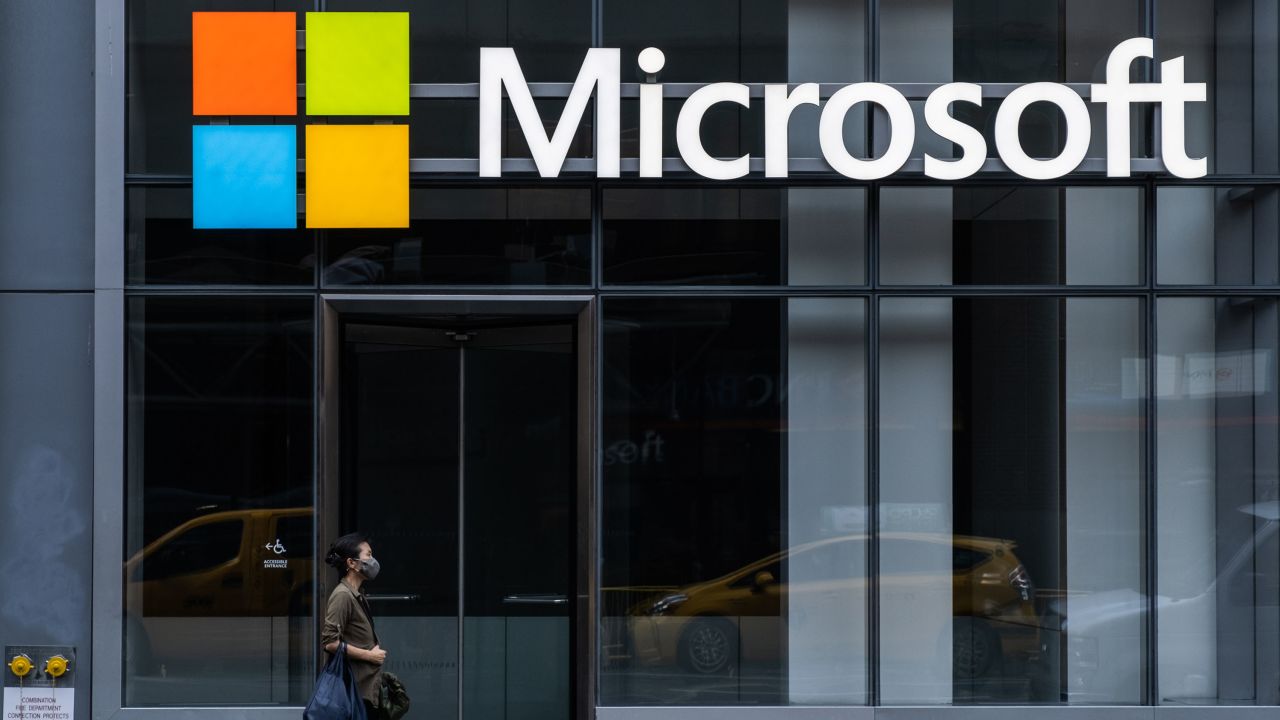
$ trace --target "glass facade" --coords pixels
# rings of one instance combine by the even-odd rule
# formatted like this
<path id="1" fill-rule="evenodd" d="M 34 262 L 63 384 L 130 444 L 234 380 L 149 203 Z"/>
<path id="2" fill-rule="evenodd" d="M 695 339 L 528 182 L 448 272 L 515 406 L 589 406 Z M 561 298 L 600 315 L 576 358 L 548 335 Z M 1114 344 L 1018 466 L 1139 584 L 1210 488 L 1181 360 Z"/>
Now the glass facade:
<path id="1" fill-rule="evenodd" d="M 349 524 L 368 526 L 398 588 L 375 608 L 396 637 L 388 667 L 409 679 L 415 702 L 446 718 L 570 718 L 578 696 L 600 706 L 1280 705 L 1280 363 L 1280 5 L 1274 0 L 788 0 L 635 3 L 622 0 L 127 0 L 125 197 L 126 355 L 122 706 L 296 706 L 306 702 L 319 660 L 315 605 L 333 582 L 315 554 Z M 191 131 L 190 54 L 192 10 L 402 10 L 411 13 L 410 224 L 403 230 L 192 230 Z M 1057 82 L 1086 93 L 1118 42 L 1153 36 L 1158 61 L 1185 55 L 1187 81 L 1209 83 L 1209 101 L 1188 106 L 1188 155 L 1209 158 L 1209 175 L 1190 182 L 1157 171 L 1161 117 L 1149 104 L 1132 106 L 1132 178 L 1105 177 L 1105 107 L 1090 102 L 1094 138 L 1081 169 L 1051 183 L 1023 180 L 994 164 L 956 185 L 925 179 L 919 160 L 958 152 L 919 121 L 929 89 L 954 80 L 984 84 L 984 107 L 957 105 L 954 114 L 993 142 L 996 111 L 1013 83 Z M 763 83 L 891 83 L 912 102 L 920 130 L 905 170 L 881 181 L 854 182 L 818 165 L 817 107 L 801 106 L 790 121 L 792 178 L 708 182 L 677 159 L 675 115 L 695 86 L 724 80 L 753 86 L 752 106 L 721 105 L 707 114 L 701 137 L 712 156 L 764 155 Z M 498 179 L 477 177 L 479 48 L 514 47 L 550 131 L 590 46 L 622 49 L 621 179 L 595 178 L 593 111 L 588 108 L 557 180 L 517 169 Z M 666 175 L 657 181 L 635 177 L 639 121 L 637 53 L 650 45 L 665 51 Z M 571 295 L 591 304 L 590 322 L 538 340 L 548 317 L 468 310 L 446 301 L 459 296 L 528 301 Z M 1043 102 L 1027 110 L 1019 134 L 1030 156 L 1054 157 L 1063 143 L 1062 115 Z M 889 144 L 884 114 L 857 106 L 842 129 L 851 154 L 876 157 Z M 503 157 L 527 160 L 531 153 L 509 104 L 503 109 Z M 429 296 L 447 309 L 388 314 L 385 303 Z M 324 428 L 331 417 L 367 432 L 329 447 Z M 327 310 L 333 297 L 383 301 L 382 310 Z M 1134 62 L 1133 82 L 1159 81 L 1160 65 Z M 513 460 L 554 446 L 544 466 Z M 301 115 L 253 122 L 306 125 Z M 590 482 L 569 488 L 575 462 Z"/>
<path id="2" fill-rule="evenodd" d="M 1280 604 L 1279 559 L 1277 541 L 1277 438 L 1274 427 L 1276 393 L 1277 301 L 1273 296 L 1187 297 L 1161 298 L 1158 302 L 1155 372 L 1157 472 L 1157 555 L 1158 671 L 1162 701 L 1171 703 L 1276 704 L 1277 640 L 1275 620 Z"/>
<path id="3" fill-rule="evenodd" d="M 862 298 L 610 299 L 603 301 L 603 319 L 601 624 L 606 660 L 601 669 L 600 700 L 610 704 L 668 704 L 677 698 L 691 704 L 862 704 L 866 702 L 868 572 L 867 473 L 866 303 Z"/>
<path id="4" fill-rule="evenodd" d="M 881 698 L 888 704 L 1072 702 L 1098 704 L 1137 704 L 1141 698 L 1143 590 L 1142 529 L 1144 392 L 1141 383 L 1140 300 L 1132 298 L 980 297 L 976 298 L 886 298 L 880 304 L 880 570 Z M 1106 631 L 1073 623 L 1097 613 L 1105 601 Z"/>
<path id="5" fill-rule="evenodd" d="M 317 565 L 313 537 L 312 477 L 313 343 L 312 301 L 308 298 L 201 298 L 135 297 L 128 302 L 128 476 L 126 488 L 124 702 L 130 705 L 303 704 L 310 694 L 315 658 L 311 629 L 313 587 Z"/>

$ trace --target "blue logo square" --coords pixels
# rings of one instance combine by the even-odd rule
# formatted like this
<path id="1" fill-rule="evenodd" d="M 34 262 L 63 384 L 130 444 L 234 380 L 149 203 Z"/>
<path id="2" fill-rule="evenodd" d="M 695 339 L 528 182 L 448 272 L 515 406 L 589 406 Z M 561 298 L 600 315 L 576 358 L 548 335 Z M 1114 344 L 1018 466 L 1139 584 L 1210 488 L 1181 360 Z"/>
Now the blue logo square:
<path id="1" fill-rule="evenodd" d="M 296 128 L 292 126 L 213 126 L 193 126 L 193 227 L 199 229 L 297 228 L 297 173 Z"/>

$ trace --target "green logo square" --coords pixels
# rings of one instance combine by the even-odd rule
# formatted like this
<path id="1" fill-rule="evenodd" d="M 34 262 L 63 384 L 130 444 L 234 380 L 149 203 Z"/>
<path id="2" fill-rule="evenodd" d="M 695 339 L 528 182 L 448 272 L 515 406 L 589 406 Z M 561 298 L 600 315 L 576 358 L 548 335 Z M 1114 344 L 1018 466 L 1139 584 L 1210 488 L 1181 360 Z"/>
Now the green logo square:
<path id="1" fill-rule="evenodd" d="M 306 114 L 314 115 L 409 115 L 409 14 L 401 12 L 312 12 L 306 14 Z"/>

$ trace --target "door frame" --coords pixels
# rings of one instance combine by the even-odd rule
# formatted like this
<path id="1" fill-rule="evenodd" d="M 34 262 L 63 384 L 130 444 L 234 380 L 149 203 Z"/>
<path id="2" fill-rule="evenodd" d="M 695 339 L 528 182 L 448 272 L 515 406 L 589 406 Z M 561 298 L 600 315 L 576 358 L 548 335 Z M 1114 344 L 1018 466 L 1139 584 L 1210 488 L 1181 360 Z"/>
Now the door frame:
<path id="1" fill-rule="evenodd" d="M 571 660 L 571 704 L 574 720 L 590 720 L 595 714 L 597 653 L 596 622 L 598 575 L 598 429 L 597 359 L 599 338 L 596 330 L 597 300 L 592 295 L 407 295 L 321 294 L 317 301 L 318 331 L 316 337 L 316 470 L 317 474 L 315 544 L 318 551 L 338 530 L 339 457 L 341 324 L 344 316 L 415 317 L 438 315 L 456 316 L 502 314 L 572 321 L 576 329 L 577 405 L 575 504 L 576 515 Z M 324 569 L 316 566 L 313 602 L 316 638 L 319 637 L 327 596 Z M 463 670 L 459 657 L 459 679 Z"/>

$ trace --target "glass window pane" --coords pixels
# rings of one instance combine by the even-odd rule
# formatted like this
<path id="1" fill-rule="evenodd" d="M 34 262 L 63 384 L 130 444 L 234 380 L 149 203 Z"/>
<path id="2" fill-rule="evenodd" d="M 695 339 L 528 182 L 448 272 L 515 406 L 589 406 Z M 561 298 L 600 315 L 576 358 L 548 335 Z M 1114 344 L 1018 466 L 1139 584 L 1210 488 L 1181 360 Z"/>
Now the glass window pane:
<path id="1" fill-rule="evenodd" d="M 312 451 L 313 331 L 311 298 L 237 299 L 134 297 L 128 301 L 128 365 L 126 522 L 124 580 L 124 704 L 130 706 L 253 705 L 302 705 L 311 693 L 315 680 L 312 610 L 314 561 Z"/>
<path id="2" fill-rule="evenodd" d="M 463 188 L 411 188 L 409 229 L 329 231 L 325 235 L 326 266 L 323 279 L 327 285 L 428 284 L 584 285 L 591 283 L 591 189 L 554 187 L 495 189 Z"/>
<path id="3" fill-rule="evenodd" d="M 864 704 L 867 700 L 866 599 L 866 492 L 865 305 L 860 298 L 708 300 L 604 300 L 604 317 L 601 702 L 608 705 Z"/>
<path id="4" fill-rule="evenodd" d="M 409 132 L 410 158 L 477 158 L 479 154 L 479 134 L 478 130 L 479 100 L 472 99 L 410 98 Z M 504 115 L 509 114 L 509 105 L 504 111 Z"/>
<path id="5" fill-rule="evenodd" d="M 452 159 L 479 157 L 479 100 L 473 99 L 410 98 L 411 114 L 408 119 L 411 158 Z M 502 117 L 502 158 L 532 158 L 525 135 L 509 103 L 504 102 Z M 594 132 L 594 103 L 589 101 L 566 152 L 566 158 L 592 157 Z M 535 98 L 534 102 L 543 121 L 544 132 L 553 134 L 567 100 L 554 98 Z M 672 117 L 670 127 L 674 127 L 675 121 Z"/>
<path id="6" fill-rule="evenodd" d="M 763 102 L 757 99 L 751 102 L 748 109 L 732 103 L 717 103 L 708 109 L 701 120 L 699 136 L 706 153 L 717 158 L 732 158 L 753 154 L 760 157 L 763 146 Z M 621 129 L 620 152 L 622 157 L 635 158 L 639 156 L 640 136 L 639 100 L 623 98 L 620 109 Z M 685 102 L 684 98 L 666 98 L 663 103 L 662 155 L 666 158 L 680 158 L 675 130 L 678 122 L 679 113 Z M 792 124 L 799 124 L 804 121 L 798 112 Z M 814 112 L 813 127 L 817 128 Z"/>
<path id="7" fill-rule="evenodd" d="M 852 82 L 865 78 L 865 4 L 863 0 L 767 0 L 745 3 L 734 0 L 702 0 L 692 3 L 675 0 L 656 0 L 640 3 L 623 0 L 605 0 L 603 10 L 604 46 L 621 48 L 624 81 L 633 81 L 631 70 L 641 49 L 652 46 L 663 50 L 667 61 L 659 77 L 662 81 L 704 83 L 724 81 L 761 82 Z"/>
<path id="8" fill-rule="evenodd" d="M 460 374 L 461 352 L 455 347 L 442 347 L 443 329 L 393 324 L 400 318 L 357 315 L 339 319 L 331 370 L 338 383 L 336 424 L 326 428 L 336 440 L 337 480 L 325 489 L 340 498 L 326 543 L 341 533 L 357 529 L 369 535 L 372 551 L 384 570 L 368 589 L 377 630 L 389 653 L 386 668 L 394 671 L 412 695 L 413 716 L 460 720 L 459 629 L 459 550 L 472 544 L 459 538 L 459 529 L 474 532 L 474 526 L 459 519 L 459 512 L 497 515 L 491 503 L 459 503 L 460 402 L 463 389 L 488 387 L 487 378 L 463 383 Z M 333 590 L 342 575 L 327 568 L 320 580 L 324 594 Z M 462 632 L 469 646 L 491 650 L 494 644 Z M 502 650 L 485 654 L 499 668 L 505 660 Z M 498 574 L 495 562 L 480 562 L 480 567 Z M 494 403 L 494 412 L 506 411 L 506 403 Z M 485 549 L 501 545 L 480 543 Z"/>
<path id="9" fill-rule="evenodd" d="M 307 230 L 198 230 L 192 228 L 192 191 L 190 187 L 135 187 L 128 188 L 126 195 L 126 246 L 127 282 L 131 284 L 250 284 L 313 285 L 315 273 L 315 233 Z"/>
<path id="10" fill-rule="evenodd" d="M 525 132 L 519 122 L 509 102 L 504 104 L 503 117 L 503 137 L 502 158 L 532 158 Z M 589 102 L 586 107 L 575 131 L 566 153 L 567 158 L 592 157 L 594 137 L 594 102 Z M 568 100 L 563 98 L 535 98 L 534 103 L 542 120 L 543 130 L 548 138 L 553 136 L 561 121 L 561 117 Z M 476 104 L 477 112 L 471 116 L 472 122 L 478 122 L 478 100 Z M 478 129 L 471 131 L 476 137 L 478 149 Z"/>
<path id="11" fill-rule="evenodd" d="M 1161 187 L 1157 191 L 1157 281 L 1163 284 L 1218 284 L 1235 285 L 1274 284 L 1280 281 L 1280 197 L 1280 188 L 1264 186 L 1209 187 Z"/>
<path id="12" fill-rule="evenodd" d="M 1142 35 L 1141 4 L 1136 0 L 882 0 L 880 7 L 880 47 L 881 79 L 895 83 L 1026 83 L 1038 81 L 1085 83 L 1105 81 L 1105 65 L 1112 49 L 1124 40 Z M 1027 152 L 1034 157 L 1054 157 L 1061 151 L 1062 119 L 1056 108 L 1031 106 L 1025 113 L 1020 134 Z M 953 115 L 983 132 L 990 157 L 995 157 L 994 125 L 1000 99 L 986 98 L 981 109 L 962 102 L 952 108 Z M 922 157 L 925 151 L 939 158 L 953 157 L 952 143 L 945 143 L 924 125 L 921 100 L 916 106 L 919 133 L 913 157 Z M 1135 104 L 1132 122 L 1132 152 L 1135 157 L 1150 156 L 1145 129 L 1149 126 L 1150 108 Z M 1087 158 L 1105 157 L 1105 108 L 1100 104 L 1088 103 L 1094 130 Z M 877 124 L 877 136 L 885 136 L 886 129 Z"/>
<path id="13" fill-rule="evenodd" d="M 863 188 L 707 188 L 605 189 L 604 194 L 604 282 L 615 284 L 769 285 L 850 285 L 865 282 L 866 193 Z"/>
<path id="14" fill-rule="evenodd" d="M 1276 2 L 1229 0 L 1161 0 L 1156 17 L 1155 49 L 1158 59 L 1185 57 L 1185 80 L 1209 83 L 1208 101 L 1188 104 L 1186 112 L 1186 151 L 1190 158 L 1208 157 L 1209 173 L 1227 174 L 1276 173 L 1280 168 L 1280 87 L 1277 77 L 1280 67 L 1280 7 Z"/>
<path id="15" fill-rule="evenodd" d="M 1280 671 L 1280 568 L 1277 477 L 1280 472 L 1275 419 L 1280 412 L 1276 383 L 1276 355 L 1280 340 L 1280 316 L 1275 298 L 1164 298 L 1159 300 L 1155 373 L 1157 404 L 1157 528 L 1159 703 L 1182 705 L 1277 705 L 1280 695 L 1275 679 Z"/>
<path id="16" fill-rule="evenodd" d="M 889 705 L 1038 703 L 1136 704 L 1141 701 L 1144 608 L 1142 574 L 1143 401 L 1140 302 L 1133 298 L 886 298 L 881 302 L 880 371 L 880 661 L 882 702 Z"/>
<path id="17" fill-rule="evenodd" d="M 1105 62 L 1112 48 L 1124 40 L 1141 35 L 1141 5 L 1136 0 L 897 0 L 880 1 L 880 48 L 881 78 L 887 82 L 926 82 L 1025 83 L 1037 81 L 1068 82 L 1105 81 Z"/>
<path id="18" fill-rule="evenodd" d="M 528 82 L 573 82 L 591 43 L 591 0 L 326 0 L 326 11 L 385 11 L 410 13 L 410 82 L 415 83 L 463 83 L 479 81 L 479 50 L 483 47 L 513 47 Z"/>
<path id="19" fill-rule="evenodd" d="M 192 116 L 192 11 L 262 11 L 297 12 L 299 30 L 303 27 L 304 13 L 314 7 L 310 0 L 129 0 L 126 5 L 127 58 L 126 75 L 127 171 L 135 173 L 186 174 L 191 172 L 192 125 L 208 120 Z M 295 125 L 303 115 L 293 117 L 229 117 L 231 124 L 278 124 Z M 300 83 L 304 81 L 305 59 L 299 50 L 297 65 Z"/>
<path id="20" fill-rule="evenodd" d="M 953 285 L 1046 284 L 1085 285 L 1133 285 L 1142 282 L 1143 190 L 1136 187 L 1082 187 L 1012 186 L 1008 187 L 884 187 L 881 192 L 880 245 L 880 278 L 887 284 Z"/>

